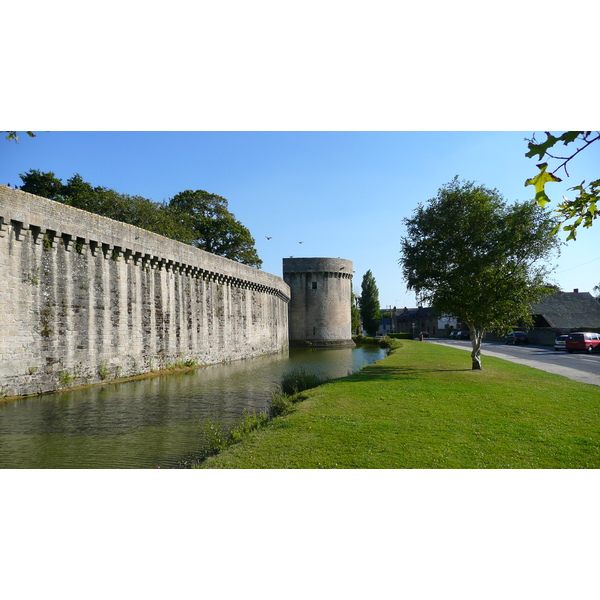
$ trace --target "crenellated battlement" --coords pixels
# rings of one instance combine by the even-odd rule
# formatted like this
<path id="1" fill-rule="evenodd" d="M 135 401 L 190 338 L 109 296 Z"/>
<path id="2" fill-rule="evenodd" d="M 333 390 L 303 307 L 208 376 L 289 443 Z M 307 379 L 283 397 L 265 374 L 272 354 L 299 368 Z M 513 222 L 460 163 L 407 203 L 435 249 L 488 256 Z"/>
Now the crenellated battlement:
<path id="1" fill-rule="evenodd" d="M 9 227 L 13 228 L 16 240 L 20 241 L 27 230 L 31 232 L 34 244 L 41 244 L 44 240 L 52 247 L 62 246 L 66 252 L 76 249 L 80 253 L 88 251 L 95 257 L 99 251 L 106 258 L 121 259 L 146 268 L 184 271 L 207 280 L 227 282 L 233 285 L 275 294 L 289 301 L 289 290 L 281 278 L 242 264 L 125 223 L 120 222 L 24 192 L 0 185 L 0 237 L 4 237 Z"/>

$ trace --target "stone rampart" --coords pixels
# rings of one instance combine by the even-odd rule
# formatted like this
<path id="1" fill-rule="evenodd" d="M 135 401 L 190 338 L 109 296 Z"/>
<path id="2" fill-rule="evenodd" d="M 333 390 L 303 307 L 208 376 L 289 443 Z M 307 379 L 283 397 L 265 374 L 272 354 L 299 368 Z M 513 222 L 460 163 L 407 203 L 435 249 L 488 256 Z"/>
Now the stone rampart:
<path id="1" fill-rule="evenodd" d="M 145 373 L 175 364 L 208 364 L 285 351 L 288 346 L 288 305 L 291 291 L 281 278 L 135 227 L 0 185 L 0 397 L 41 393 L 65 387 Z"/>

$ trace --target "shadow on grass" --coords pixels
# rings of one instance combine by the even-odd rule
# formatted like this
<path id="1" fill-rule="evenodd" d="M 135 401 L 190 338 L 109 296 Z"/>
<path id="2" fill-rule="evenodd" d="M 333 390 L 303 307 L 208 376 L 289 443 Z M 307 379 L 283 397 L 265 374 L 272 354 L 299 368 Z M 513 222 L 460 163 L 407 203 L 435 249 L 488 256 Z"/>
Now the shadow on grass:
<path id="1" fill-rule="evenodd" d="M 468 372 L 473 370 L 469 368 L 461 369 L 416 368 L 414 367 L 392 367 L 378 366 L 372 369 L 366 367 L 358 373 L 353 374 L 348 377 L 336 381 L 348 383 L 381 380 L 391 380 L 415 378 L 421 374 L 451 372 Z"/>

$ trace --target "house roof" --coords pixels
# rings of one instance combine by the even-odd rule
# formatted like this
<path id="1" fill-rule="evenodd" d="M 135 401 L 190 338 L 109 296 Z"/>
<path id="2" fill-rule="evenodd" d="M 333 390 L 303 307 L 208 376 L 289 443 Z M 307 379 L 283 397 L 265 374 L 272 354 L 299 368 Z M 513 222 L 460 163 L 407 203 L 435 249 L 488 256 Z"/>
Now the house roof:
<path id="1" fill-rule="evenodd" d="M 547 322 L 547 326 L 559 328 L 600 328 L 600 303 L 588 292 L 558 292 L 545 297 L 538 303 L 532 306 L 532 313 L 536 316 L 541 316 Z"/>
<path id="2" fill-rule="evenodd" d="M 431 307 L 417 307 L 419 308 L 405 309 L 402 311 L 396 311 L 396 317 L 398 321 L 409 321 L 413 319 L 427 319 L 436 318 L 437 314 L 433 310 Z"/>

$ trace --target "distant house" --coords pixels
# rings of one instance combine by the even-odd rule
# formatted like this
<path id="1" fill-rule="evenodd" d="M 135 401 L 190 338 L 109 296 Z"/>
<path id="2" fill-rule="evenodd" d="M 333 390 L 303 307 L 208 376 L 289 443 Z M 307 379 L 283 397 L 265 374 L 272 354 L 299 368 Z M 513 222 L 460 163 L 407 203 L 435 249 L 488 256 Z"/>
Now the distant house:
<path id="1" fill-rule="evenodd" d="M 382 318 L 379 324 L 377 332 L 378 335 L 386 335 L 393 332 L 392 318 L 384 317 L 386 318 Z"/>
<path id="2" fill-rule="evenodd" d="M 528 332 L 531 343 L 543 345 L 552 345 L 556 336 L 575 331 L 600 331 L 600 304 L 589 292 L 580 292 L 576 289 L 572 292 L 558 292 L 547 295 L 531 307 L 531 313 L 533 318 L 534 326 Z M 501 339 L 497 335 L 491 333 L 485 335 L 488 340 Z M 514 329 L 525 329 L 520 326 Z"/>
<path id="3" fill-rule="evenodd" d="M 381 313 L 389 313 L 391 317 L 387 317 L 381 320 L 379 330 L 382 334 L 389 333 L 396 333 L 409 332 L 415 335 L 425 332 L 435 337 L 446 337 L 451 329 L 456 329 L 457 321 L 455 317 L 441 316 L 434 312 L 432 308 L 428 307 L 424 307 L 397 309 L 395 306 L 392 310 L 388 309 L 381 309 Z"/>
<path id="4" fill-rule="evenodd" d="M 545 327 L 575 330 L 584 330 L 600 328 L 600 303 L 588 292 L 581 292 L 575 290 L 571 292 L 558 292 L 547 296 L 531 308 L 534 319 L 534 327 Z"/>
<path id="5" fill-rule="evenodd" d="M 588 292 L 580 292 L 576 289 L 572 292 L 559 292 L 546 296 L 538 303 L 532 306 L 532 314 L 534 321 L 534 327 L 529 334 L 532 343 L 543 344 L 552 344 L 555 336 L 575 331 L 600 331 L 600 303 Z"/>
<path id="6" fill-rule="evenodd" d="M 535 344 L 552 345 L 556 336 L 574 331 L 600 331 L 600 303 L 588 292 L 580 292 L 576 289 L 572 292 L 557 292 L 546 296 L 531 308 L 534 324 L 534 328 L 528 331 L 531 342 Z M 436 315 L 431 307 L 424 307 L 397 309 L 381 309 L 382 313 L 391 314 L 380 322 L 379 333 L 412 332 L 415 336 L 424 331 L 435 337 L 447 337 L 450 331 L 461 327 L 461 323 L 454 317 Z M 489 331 L 484 338 L 490 340 L 504 339 Z"/>

